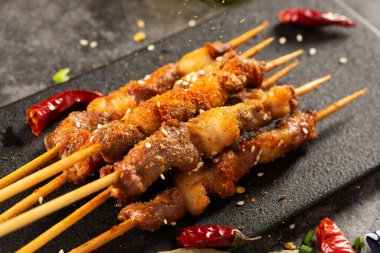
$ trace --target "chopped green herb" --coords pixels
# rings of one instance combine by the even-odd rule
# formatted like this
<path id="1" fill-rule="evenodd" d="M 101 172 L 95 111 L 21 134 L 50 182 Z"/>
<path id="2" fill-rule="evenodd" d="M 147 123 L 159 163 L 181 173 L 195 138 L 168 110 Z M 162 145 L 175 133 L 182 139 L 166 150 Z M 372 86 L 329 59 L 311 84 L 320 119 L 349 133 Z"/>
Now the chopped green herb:
<path id="1" fill-rule="evenodd" d="M 314 235 L 315 231 L 314 233 L 314 230 L 309 230 L 305 235 L 302 242 L 303 244 L 308 245 L 312 239 Z"/>
<path id="2" fill-rule="evenodd" d="M 57 84 L 65 82 L 69 80 L 70 78 L 68 74 L 69 74 L 70 70 L 69 68 L 63 68 L 59 70 L 58 70 L 56 74 L 52 77 L 53 81 Z"/>
<path id="3" fill-rule="evenodd" d="M 9 157 L 5 156 L 4 157 L 3 155 L 2 160 L 9 160 Z"/>
<path id="4" fill-rule="evenodd" d="M 361 237 L 359 237 L 355 239 L 353 247 L 356 252 L 360 252 L 361 249 L 365 247 L 366 243 L 365 245 L 365 240 Z"/>
<path id="5" fill-rule="evenodd" d="M 309 253 L 313 252 L 313 249 L 310 247 L 305 245 L 301 245 L 300 250 L 299 248 L 299 253 Z"/>

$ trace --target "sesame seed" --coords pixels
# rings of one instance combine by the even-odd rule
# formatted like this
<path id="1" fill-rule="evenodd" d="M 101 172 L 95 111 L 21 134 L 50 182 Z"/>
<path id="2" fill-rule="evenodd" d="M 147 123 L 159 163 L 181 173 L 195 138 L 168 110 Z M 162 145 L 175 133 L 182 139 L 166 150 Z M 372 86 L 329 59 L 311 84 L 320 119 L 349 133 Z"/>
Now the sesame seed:
<path id="1" fill-rule="evenodd" d="M 92 41 L 91 43 L 90 41 L 89 47 L 92 48 L 96 48 L 98 46 L 98 42 L 96 41 Z"/>
<path id="2" fill-rule="evenodd" d="M 211 161 L 213 161 L 213 163 L 215 163 L 219 162 L 219 158 L 215 158 Z"/>
<path id="3" fill-rule="evenodd" d="M 285 140 L 281 139 L 277 146 L 278 147 L 279 147 L 285 142 L 283 141 Z"/>
<path id="4" fill-rule="evenodd" d="M 132 109 L 128 108 L 126 114 L 129 114 L 131 110 Z"/>
<path id="5" fill-rule="evenodd" d="M 137 27 L 142 28 L 146 27 L 145 26 L 145 22 L 142 20 L 138 20 L 136 23 Z"/>
<path id="6" fill-rule="evenodd" d="M 238 201 L 236 204 L 236 205 L 241 206 L 243 206 L 245 202 L 243 201 Z"/>
<path id="7" fill-rule="evenodd" d="M 156 103 L 156 104 L 159 109 L 161 105 L 159 101 Z"/>
<path id="8" fill-rule="evenodd" d="M 151 78 L 151 76 L 149 74 L 145 76 L 144 79 L 145 80 L 147 80 Z"/>
<path id="9" fill-rule="evenodd" d="M 261 177 L 265 174 L 262 172 L 261 172 L 257 173 L 258 178 L 259 177 Z"/>
<path id="10" fill-rule="evenodd" d="M 88 46 L 89 45 L 89 41 L 85 39 L 80 39 L 79 42 L 80 45 L 83 46 Z"/>
<path id="11" fill-rule="evenodd" d="M 75 124 L 77 128 L 80 128 L 81 127 L 81 123 L 77 121 Z"/>
<path id="12" fill-rule="evenodd" d="M 177 225 L 176 224 L 176 222 L 171 222 L 170 224 L 173 226 Z"/>
<path id="13" fill-rule="evenodd" d="M 64 250 L 62 249 L 58 252 L 60 253 L 64 253 Z"/>
<path id="14" fill-rule="evenodd" d="M 143 85 L 146 83 L 142 80 L 138 80 L 138 84 Z"/>
<path id="15" fill-rule="evenodd" d="M 308 134 L 308 130 L 305 128 L 302 129 L 302 130 L 304 134 Z"/>
<path id="16" fill-rule="evenodd" d="M 102 126 L 103 125 L 99 124 L 97 126 L 98 129 L 102 128 Z"/>
<path id="17" fill-rule="evenodd" d="M 279 40 L 279 44 L 284 45 L 282 44 L 286 44 L 287 40 L 285 37 L 280 37 Z"/>
<path id="18" fill-rule="evenodd" d="M 236 188 L 236 192 L 240 194 L 245 192 L 245 188 L 242 186 L 237 186 Z"/>
<path id="19" fill-rule="evenodd" d="M 165 180 L 165 178 L 164 174 L 161 173 L 160 176 L 162 180 Z"/>
<path id="20" fill-rule="evenodd" d="M 203 75 L 207 73 L 206 72 L 205 70 L 201 70 L 200 69 L 199 74 Z"/>
<path id="21" fill-rule="evenodd" d="M 133 37 L 133 39 L 135 42 L 139 42 L 145 39 L 146 38 L 146 34 L 144 32 L 140 31 L 141 32 L 137 32 Z"/>
<path id="22" fill-rule="evenodd" d="M 242 23 L 247 19 L 245 18 L 244 18 L 240 20 L 240 23 Z"/>
<path id="23" fill-rule="evenodd" d="M 163 220 L 164 224 L 167 224 L 168 223 L 166 219 Z"/>
<path id="24" fill-rule="evenodd" d="M 168 132 L 163 128 L 162 127 L 161 132 L 166 136 L 168 136 Z"/>
<path id="25" fill-rule="evenodd" d="M 289 227 L 289 229 L 294 229 L 296 225 L 294 224 L 290 224 Z"/>
<path id="26" fill-rule="evenodd" d="M 264 114 L 263 119 L 266 120 L 268 119 L 268 114 Z"/>
<path id="27" fill-rule="evenodd" d="M 303 36 L 301 34 L 297 34 L 296 39 L 298 42 L 302 42 L 303 40 Z"/>
<path id="28" fill-rule="evenodd" d="M 194 75 L 191 80 L 193 83 L 197 81 L 198 77 Z"/>
<path id="29" fill-rule="evenodd" d="M 254 146 L 251 147 L 251 152 L 253 153 L 255 151 L 256 147 Z"/>
<path id="30" fill-rule="evenodd" d="M 216 61 L 222 61 L 223 59 L 224 58 L 220 56 L 216 58 Z"/>
<path id="31" fill-rule="evenodd" d="M 183 85 L 188 86 L 190 83 L 187 81 L 183 81 Z"/>
<path id="32" fill-rule="evenodd" d="M 202 161 L 198 163 L 196 169 L 197 170 L 201 168 L 202 166 L 203 168 L 204 162 Z"/>
<path id="33" fill-rule="evenodd" d="M 148 148 L 148 149 L 152 147 L 152 145 L 148 142 L 146 143 L 145 144 L 146 148 Z"/>
<path id="34" fill-rule="evenodd" d="M 206 111 L 202 109 L 200 109 L 199 112 L 201 114 Z"/>
<path id="35" fill-rule="evenodd" d="M 216 151 L 212 151 L 211 154 L 213 156 L 214 156 L 218 153 Z"/>
<path id="36" fill-rule="evenodd" d="M 152 44 L 150 45 L 148 45 L 147 50 L 149 51 L 153 51 L 155 48 L 156 47 Z"/>
<path id="37" fill-rule="evenodd" d="M 38 202 L 39 200 L 39 204 L 42 204 L 43 202 L 43 198 L 44 197 L 40 196 Z"/>
<path id="38" fill-rule="evenodd" d="M 316 55 L 317 51 L 317 49 L 315 48 L 310 48 L 309 50 L 309 54 L 312 56 Z"/>
<path id="39" fill-rule="evenodd" d="M 345 57 L 341 57 L 339 60 L 339 63 L 342 64 L 346 64 L 348 61 L 349 60 Z"/>
<path id="40" fill-rule="evenodd" d="M 194 20 L 189 20 L 188 22 L 188 26 L 191 27 L 192 27 L 196 26 L 197 22 Z"/>

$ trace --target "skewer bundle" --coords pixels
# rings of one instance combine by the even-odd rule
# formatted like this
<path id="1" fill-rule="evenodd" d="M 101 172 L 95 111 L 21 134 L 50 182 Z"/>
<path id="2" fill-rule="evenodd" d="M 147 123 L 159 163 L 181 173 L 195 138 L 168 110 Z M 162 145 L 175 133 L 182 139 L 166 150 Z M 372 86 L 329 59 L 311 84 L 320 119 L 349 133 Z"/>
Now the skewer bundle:
<path id="1" fill-rule="evenodd" d="M 269 25 L 265 21 L 262 25 L 235 39 L 226 44 L 215 42 L 188 54 L 175 64 L 169 64 L 140 80 L 129 84 L 105 97 L 93 101 L 85 112 L 74 112 L 58 126 L 56 130 L 45 138 L 45 144 L 51 150 L 0 183 L 0 202 L 5 200 L 60 172 L 62 174 L 20 202 L 0 216 L 0 237 L 5 235 L 66 206 L 97 191 L 107 188 L 95 198 L 20 250 L 27 253 L 38 249 L 111 197 L 116 198 L 120 206 L 125 205 L 118 217 L 125 221 L 115 228 L 73 251 L 86 252 L 93 250 L 134 227 L 147 230 L 155 230 L 167 223 L 176 222 L 188 212 L 198 216 L 210 203 L 208 196 L 226 197 L 235 193 L 235 183 L 258 163 L 267 163 L 298 147 L 301 143 L 316 138 L 315 126 L 318 122 L 363 94 L 363 90 L 333 104 L 318 112 L 295 112 L 298 104 L 298 97 L 312 90 L 332 77 L 327 76 L 308 83 L 298 88 L 286 85 L 273 87 L 268 91 L 263 91 L 296 66 L 297 61 L 265 80 L 264 74 L 301 55 L 301 50 L 264 63 L 249 58 L 271 42 L 271 38 L 239 55 L 233 49 Z M 99 169 L 102 177 L 75 190 L 20 215 L 41 197 L 45 196 L 67 182 L 80 183 Z M 172 170 L 174 186 L 161 193 L 150 202 L 131 204 L 159 178 L 165 179 L 165 173 Z M 61 160 L 17 182 L 10 184 L 56 155 L 60 155 Z M 258 133 L 247 139 L 242 138 L 242 133 L 256 131 L 289 114 L 290 118 L 278 122 L 275 129 Z"/>

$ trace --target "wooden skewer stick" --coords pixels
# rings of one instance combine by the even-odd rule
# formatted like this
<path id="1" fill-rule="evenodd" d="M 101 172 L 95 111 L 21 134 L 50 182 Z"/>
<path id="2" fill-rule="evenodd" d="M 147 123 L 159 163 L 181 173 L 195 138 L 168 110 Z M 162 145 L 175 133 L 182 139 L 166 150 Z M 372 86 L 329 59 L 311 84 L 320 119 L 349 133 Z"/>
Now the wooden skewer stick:
<path id="1" fill-rule="evenodd" d="M 14 183 L 0 190 L 0 203 L 13 196 L 41 182 L 50 177 L 55 175 L 60 172 L 71 167 L 75 164 L 101 151 L 101 145 L 96 144 L 89 147 L 71 155 L 49 166 Z"/>
<path id="2" fill-rule="evenodd" d="M 317 120 L 318 122 L 326 118 L 334 113 L 347 105 L 361 96 L 365 94 L 368 90 L 368 88 L 365 88 L 361 90 L 344 98 L 337 101 L 321 110 L 317 112 Z"/>
<path id="3" fill-rule="evenodd" d="M 47 184 L 38 189 L 28 196 L 6 211 L 0 215 L 0 222 L 4 221 L 13 217 L 19 214 L 28 209 L 32 206 L 38 201 L 40 197 L 45 197 L 55 190 L 62 186 L 67 182 L 67 178 L 65 176 L 61 175 Z M 251 48 L 244 52 L 247 57 L 251 57 L 262 49 L 267 45 L 269 40 L 266 40 Z M 286 75 L 285 71 L 282 75 Z"/>
<path id="4" fill-rule="evenodd" d="M 266 79 L 263 83 L 261 88 L 264 89 L 266 89 L 273 85 L 284 76 L 287 74 L 299 65 L 299 60 L 297 60 L 282 69 Z"/>
<path id="5" fill-rule="evenodd" d="M 264 21 L 262 24 L 257 27 L 254 28 L 243 34 L 238 37 L 231 40 L 226 44 L 228 44 L 235 48 L 240 45 L 244 43 L 248 40 L 256 35 L 270 25 L 268 21 Z"/>
<path id="6" fill-rule="evenodd" d="M 86 215 L 91 212 L 97 207 L 101 205 L 110 198 L 111 189 L 108 188 L 102 192 L 95 197 L 80 208 L 79 208 L 70 215 L 49 229 L 32 241 L 16 252 L 23 253 L 34 252 L 53 239 Z"/>
<path id="7" fill-rule="evenodd" d="M 79 151 L 45 168 L 6 187 L 0 191 L 0 203 L 21 192 L 67 169 L 68 169 L 77 163 L 100 152 L 103 147 L 99 144 L 95 144 L 87 148 Z M 294 52 L 267 62 L 268 70 L 269 71 L 286 63 L 290 61 L 298 56 L 304 52 L 300 50 L 295 52 Z"/>
<path id="8" fill-rule="evenodd" d="M 77 210 L 55 225 L 25 246 L 21 249 L 24 252 L 28 252 L 37 250 L 51 240 L 64 231 L 93 210 L 98 206 L 104 203 L 110 197 L 110 193 L 111 189 L 107 187 L 107 189 L 91 200 L 86 204 L 77 209 Z M 303 91 L 303 95 L 304 94 L 314 89 L 324 82 L 330 79 L 327 78 L 319 78 L 319 79 L 309 82 L 299 87 L 299 90 Z M 297 94 L 297 88 L 296 91 Z"/>
<path id="9" fill-rule="evenodd" d="M 37 168 L 45 164 L 52 159 L 57 156 L 59 151 L 59 147 L 54 147 L 56 148 L 51 149 L 40 156 L 31 161 L 13 172 L 4 177 L 0 179 L 0 189 L 1 189 L 7 186 L 21 178 L 27 174 L 33 171 Z"/>
<path id="10" fill-rule="evenodd" d="M 241 57 L 246 58 L 250 57 L 256 54 L 269 44 L 274 41 L 275 37 L 271 37 L 263 41 L 257 45 L 244 52 L 240 55 Z"/>
<path id="11" fill-rule="evenodd" d="M 297 88 L 296 89 L 296 93 L 299 97 L 300 96 L 307 93 L 321 85 L 323 83 L 332 79 L 332 76 L 330 75 L 326 75 L 326 76 L 319 78 L 308 83 Z"/>
<path id="12" fill-rule="evenodd" d="M 105 244 L 122 235 L 133 228 L 137 225 L 130 219 L 129 219 L 117 225 L 112 227 L 111 229 L 96 237 L 76 248 L 70 251 L 70 253 L 75 253 L 90 252 L 95 250 L 101 246 Z M 367 92 L 367 87 L 366 89 L 361 90 L 338 101 L 328 106 L 321 110 L 317 114 L 317 119 L 318 121 L 322 120 L 331 115 L 335 112 L 339 110 Z M 308 84 L 313 84 L 313 81 Z"/>
<path id="13" fill-rule="evenodd" d="M 0 180 L 0 189 L 5 187 L 18 180 L 27 174 L 35 170 L 39 167 L 47 163 L 57 156 L 59 152 L 60 146 L 56 146 L 23 166 L 19 168 L 10 174 L 1 179 Z M 233 39 L 226 44 L 228 44 L 235 48 L 246 42 L 248 40 L 256 35 L 263 30 L 269 25 L 269 21 L 265 21 L 260 25 Z M 247 52 L 248 56 L 252 56 L 258 52 L 267 45 L 272 42 L 274 38 L 270 38 L 256 46 L 251 49 L 254 52 Z"/>

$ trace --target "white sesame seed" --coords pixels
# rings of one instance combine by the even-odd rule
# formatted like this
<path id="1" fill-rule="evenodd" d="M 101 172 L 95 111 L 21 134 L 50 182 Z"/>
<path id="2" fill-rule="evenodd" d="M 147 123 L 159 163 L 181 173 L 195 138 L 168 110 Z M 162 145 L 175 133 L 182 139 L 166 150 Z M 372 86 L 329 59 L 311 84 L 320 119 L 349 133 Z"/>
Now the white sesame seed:
<path id="1" fill-rule="evenodd" d="M 245 18 L 244 18 L 240 20 L 240 23 L 242 23 L 247 19 Z"/>
<path id="2" fill-rule="evenodd" d="M 58 252 L 60 253 L 64 253 L 64 250 L 62 249 Z"/>
<path id="3" fill-rule="evenodd" d="M 278 147 L 279 147 L 285 142 L 283 141 L 285 140 L 281 139 L 277 146 Z"/>
<path id="4" fill-rule="evenodd" d="M 206 112 L 202 109 L 200 109 L 199 112 L 201 114 L 204 112 Z"/>
<path id="5" fill-rule="evenodd" d="M 223 59 L 224 58 L 220 56 L 216 58 L 216 61 L 222 61 Z"/>
<path id="6" fill-rule="evenodd" d="M 264 114 L 263 119 L 266 120 L 268 119 L 268 114 Z"/>
<path id="7" fill-rule="evenodd" d="M 203 168 L 204 162 L 202 161 L 198 163 L 196 168 L 197 170 L 201 168 L 202 166 Z"/>
<path id="8" fill-rule="evenodd" d="M 191 80 L 193 83 L 197 81 L 198 77 L 195 75 L 194 75 Z"/>
<path id="9" fill-rule="evenodd" d="M 339 60 L 339 63 L 342 64 L 346 64 L 348 61 L 349 60 L 345 57 L 341 57 Z"/>
<path id="10" fill-rule="evenodd" d="M 145 24 L 144 20 L 138 20 L 136 23 L 137 27 L 142 28 L 146 27 L 145 26 Z"/>
<path id="11" fill-rule="evenodd" d="M 156 104 L 158 108 L 162 105 L 160 103 L 159 100 Z"/>
<path id="12" fill-rule="evenodd" d="M 150 44 L 149 46 L 148 44 L 147 50 L 149 51 L 153 51 L 155 48 L 156 47 L 152 44 Z"/>
<path id="13" fill-rule="evenodd" d="M 165 178 L 164 174 L 161 173 L 160 176 L 162 180 L 165 180 Z"/>
<path id="14" fill-rule="evenodd" d="M 188 24 L 189 27 L 193 27 L 198 23 L 194 20 L 190 20 L 189 19 Z"/>
<path id="15" fill-rule="evenodd" d="M 98 46 L 98 42 L 96 41 L 91 41 L 89 45 L 90 48 L 96 48 Z"/>
<path id="16" fill-rule="evenodd" d="M 211 154 L 213 156 L 214 156 L 218 153 L 216 151 L 212 151 Z"/>
<path id="17" fill-rule="evenodd" d="M 236 204 L 236 205 L 241 206 L 243 206 L 245 202 L 243 201 L 238 201 Z"/>
<path id="18" fill-rule="evenodd" d="M 279 44 L 284 45 L 282 44 L 286 44 L 287 40 L 286 37 L 280 37 L 279 40 Z"/>
<path id="19" fill-rule="evenodd" d="M 201 70 L 200 69 L 199 74 L 203 75 L 207 73 L 206 72 L 205 70 Z"/>
<path id="20" fill-rule="evenodd" d="M 253 153 L 255 151 L 256 147 L 254 146 L 251 147 L 251 152 Z"/>
<path id="21" fill-rule="evenodd" d="M 290 224 L 289 227 L 289 229 L 294 229 L 296 225 L 294 224 Z"/>
<path id="22" fill-rule="evenodd" d="M 308 130 L 305 128 L 302 129 L 302 130 L 304 134 L 308 134 Z"/>
<path id="23" fill-rule="evenodd" d="M 163 128 L 162 127 L 161 132 L 166 136 L 168 136 L 168 132 Z"/>
<path id="24" fill-rule="evenodd" d="M 258 178 L 259 177 L 261 177 L 265 174 L 262 172 L 261 172 L 257 173 Z"/>
<path id="25" fill-rule="evenodd" d="M 298 42 L 302 42 L 303 41 L 303 37 L 302 34 L 297 34 L 296 39 Z"/>
<path id="26" fill-rule="evenodd" d="M 80 128 L 81 126 L 81 124 L 78 120 L 75 124 L 77 128 Z"/>
<path id="27" fill-rule="evenodd" d="M 138 84 L 142 85 L 146 83 L 142 80 L 138 80 Z"/>
<path id="28" fill-rule="evenodd" d="M 145 76 L 144 79 L 145 80 L 147 80 L 151 78 L 151 76 L 149 74 Z"/>
<path id="29" fill-rule="evenodd" d="M 311 48 L 309 49 L 309 53 L 312 57 L 313 56 L 317 53 L 317 49 L 315 48 Z"/>
<path id="30" fill-rule="evenodd" d="M 151 145 L 148 141 L 147 143 L 145 143 L 146 148 L 148 148 L 148 149 L 152 147 L 152 143 Z"/>
<path id="31" fill-rule="evenodd" d="M 129 107 L 126 112 L 126 114 L 129 114 L 131 110 Z"/>
<path id="32" fill-rule="evenodd" d="M 176 222 L 171 222 L 171 225 L 174 226 L 176 225 Z"/>
<path id="33" fill-rule="evenodd" d="M 102 128 L 102 126 L 103 125 L 99 124 L 97 126 L 98 129 Z"/>
<path id="34" fill-rule="evenodd" d="M 168 223 L 166 219 L 164 219 L 163 223 L 164 221 L 164 224 L 167 224 Z"/>
<path id="35" fill-rule="evenodd" d="M 85 39 L 80 39 L 79 42 L 80 45 L 83 46 L 88 46 L 89 45 L 89 41 Z"/>
<path id="36" fill-rule="evenodd" d="M 183 85 L 186 86 L 188 86 L 190 83 L 187 81 L 183 81 Z"/>
<path id="37" fill-rule="evenodd" d="M 43 198 L 44 197 L 40 196 L 38 202 L 39 200 L 39 204 L 42 204 L 43 202 Z"/>

